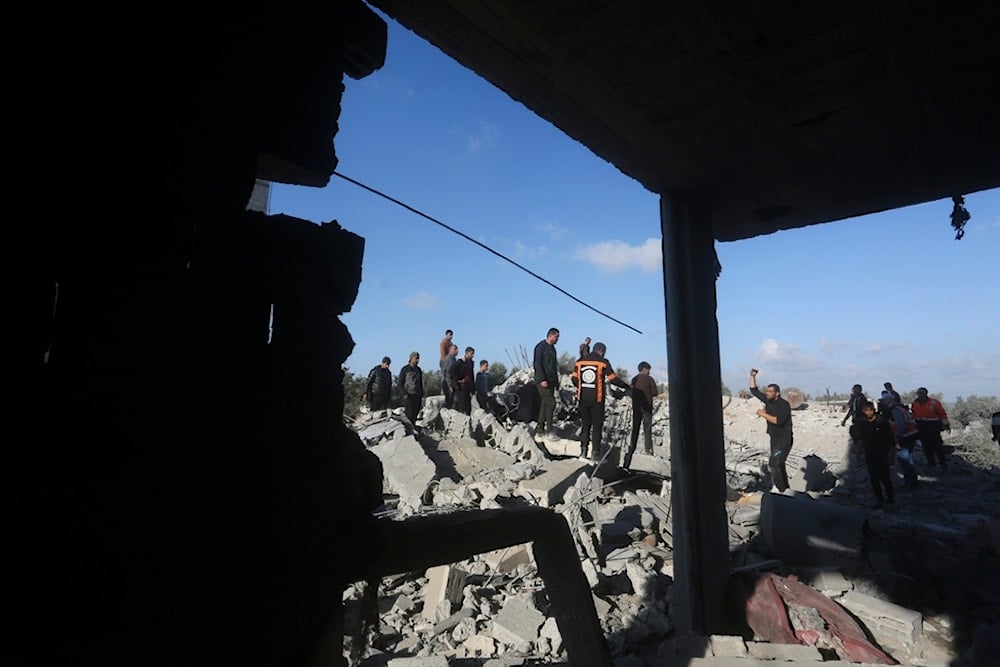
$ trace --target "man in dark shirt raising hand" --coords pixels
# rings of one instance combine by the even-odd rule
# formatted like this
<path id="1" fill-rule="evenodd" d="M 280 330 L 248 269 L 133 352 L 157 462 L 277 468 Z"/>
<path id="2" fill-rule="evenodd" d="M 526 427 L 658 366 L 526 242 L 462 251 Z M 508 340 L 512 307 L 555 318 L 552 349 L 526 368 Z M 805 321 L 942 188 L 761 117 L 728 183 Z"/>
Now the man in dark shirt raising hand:
<path id="1" fill-rule="evenodd" d="M 750 372 L 749 391 L 757 398 L 764 402 L 764 406 L 755 413 L 767 421 L 767 432 L 770 438 L 770 454 L 769 465 L 774 486 L 782 493 L 788 490 L 789 486 L 785 463 L 793 443 L 791 405 L 780 394 L 780 387 L 776 384 L 768 384 L 764 393 L 758 389 L 756 378 L 758 369 L 754 368 Z"/>

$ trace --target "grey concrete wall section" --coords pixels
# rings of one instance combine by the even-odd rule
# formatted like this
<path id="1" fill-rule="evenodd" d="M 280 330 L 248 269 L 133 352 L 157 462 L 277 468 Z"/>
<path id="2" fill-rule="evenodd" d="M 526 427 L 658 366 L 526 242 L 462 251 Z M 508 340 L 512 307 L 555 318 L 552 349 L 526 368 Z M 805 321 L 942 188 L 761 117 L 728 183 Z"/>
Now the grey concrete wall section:
<path id="1" fill-rule="evenodd" d="M 491 634 L 496 640 L 508 645 L 515 645 L 525 642 L 534 643 L 538 641 L 540 628 L 545 621 L 545 617 L 527 598 L 513 597 L 508 599 L 494 620 Z"/>
<path id="2" fill-rule="evenodd" d="M 850 591 L 837 601 L 862 620 L 875 639 L 881 642 L 913 644 L 922 632 L 922 616 L 919 612 L 855 591 Z"/>
<path id="3" fill-rule="evenodd" d="M 400 502 L 419 508 L 424 493 L 433 479 L 436 471 L 434 463 L 428 459 L 422 447 L 412 435 L 407 437 L 383 442 L 371 448 L 383 465 L 384 482 L 389 489 L 400 497 Z"/>
<path id="4" fill-rule="evenodd" d="M 859 559 L 864 536 L 863 530 L 868 515 L 861 509 L 839 505 L 829 501 L 815 500 L 806 494 L 798 494 L 791 496 L 773 493 L 764 493 L 761 500 L 761 523 L 762 535 L 776 557 L 789 564 L 800 565 L 837 565 Z"/>

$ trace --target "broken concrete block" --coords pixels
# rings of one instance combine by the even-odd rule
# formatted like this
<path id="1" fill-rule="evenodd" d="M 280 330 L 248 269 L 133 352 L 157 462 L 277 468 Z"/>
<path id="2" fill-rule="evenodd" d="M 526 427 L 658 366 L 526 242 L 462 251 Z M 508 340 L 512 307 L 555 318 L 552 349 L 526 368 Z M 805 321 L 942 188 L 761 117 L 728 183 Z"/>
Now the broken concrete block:
<path id="1" fill-rule="evenodd" d="M 854 588 L 853 584 L 842 575 L 839 571 L 821 570 L 816 574 L 811 583 L 812 587 L 821 592 L 831 597 L 837 597 Z"/>
<path id="2" fill-rule="evenodd" d="M 922 616 L 919 612 L 852 590 L 838 600 L 841 605 L 850 611 L 863 622 L 876 640 L 883 643 L 912 645 L 922 633 Z"/>
<path id="3" fill-rule="evenodd" d="M 461 645 L 467 653 L 467 657 L 481 657 L 494 655 L 497 651 L 496 642 L 493 638 L 483 634 L 476 634 L 464 641 Z"/>
<path id="4" fill-rule="evenodd" d="M 786 662 L 821 662 L 824 658 L 817 647 L 794 644 L 782 644 L 766 642 L 749 642 L 746 646 L 750 656 L 759 660 L 776 660 Z"/>
<path id="5" fill-rule="evenodd" d="M 594 595 L 593 598 L 598 618 L 602 618 L 609 613 L 613 606 L 610 602 L 601 597 Z"/>
<path id="6" fill-rule="evenodd" d="M 382 462 L 384 483 L 390 491 L 398 495 L 401 503 L 417 509 L 421 506 L 424 493 L 435 476 L 436 470 L 434 463 L 428 458 L 422 447 L 412 435 L 401 439 L 384 441 L 370 449 Z"/>
<path id="7" fill-rule="evenodd" d="M 720 657 L 743 657 L 747 655 L 747 648 L 742 636 L 718 635 L 710 635 L 709 640 L 710 648 L 712 655 Z"/>
<path id="8" fill-rule="evenodd" d="M 550 617 L 545 620 L 539 632 L 539 637 L 549 640 L 550 649 L 551 653 L 556 654 L 561 653 L 563 649 L 563 639 L 558 627 L 558 623 L 554 617 Z"/>
<path id="9" fill-rule="evenodd" d="M 579 475 L 586 467 L 585 463 L 571 459 L 553 461 L 544 461 L 536 475 L 529 479 L 524 479 L 518 483 L 518 495 L 533 501 L 543 507 L 552 507 L 560 503 L 568 490 L 574 486 Z"/>
<path id="10" fill-rule="evenodd" d="M 492 633 L 493 638 L 506 645 L 515 646 L 525 643 L 535 643 L 539 637 L 539 630 L 546 618 L 528 599 L 519 597 L 510 597 L 493 620 Z"/>
<path id="11" fill-rule="evenodd" d="M 444 656 L 427 656 L 425 657 L 392 658 L 388 662 L 386 667 L 449 667 L 448 659 Z"/>
<path id="12" fill-rule="evenodd" d="M 507 548 L 488 552 L 480 555 L 479 558 L 489 566 L 491 573 L 500 573 L 507 574 L 513 572 L 520 564 L 531 564 L 531 554 L 526 544 L 518 544 Z"/>
<path id="13" fill-rule="evenodd" d="M 448 615 L 450 615 L 450 604 L 462 602 L 463 590 L 467 576 L 465 572 L 450 565 L 442 565 L 430 568 L 426 571 L 427 583 L 422 614 L 428 620 L 434 622 L 438 621 L 437 609 L 442 600 L 449 603 Z"/>
<path id="14" fill-rule="evenodd" d="M 475 614 L 475 610 L 468 607 L 464 607 L 454 614 L 436 623 L 432 629 L 431 634 L 436 635 L 451 630 L 460 624 L 463 620 L 472 618 Z"/>

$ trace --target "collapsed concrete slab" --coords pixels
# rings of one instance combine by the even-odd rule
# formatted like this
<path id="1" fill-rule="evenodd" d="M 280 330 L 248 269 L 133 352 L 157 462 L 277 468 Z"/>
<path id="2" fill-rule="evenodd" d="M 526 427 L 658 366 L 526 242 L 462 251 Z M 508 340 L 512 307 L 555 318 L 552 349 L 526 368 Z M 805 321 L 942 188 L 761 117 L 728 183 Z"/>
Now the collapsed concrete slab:
<path id="1" fill-rule="evenodd" d="M 400 504 L 417 510 L 422 505 L 422 497 L 435 476 L 436 467 L 428 458 L 422 447 L 412 435 L 399 439 L 395 439 L 382 442 L 369 449 L 382 461 L 384 482 L 390 492 L 399 495 Z"/>
<path id="2" fill-rule="evenodd" d="M 537 475 L 529 479 L 521 481 L 518 486 L 518 495 L 533 501 L 544 507 L 551 507 L 561 502 L 565 494 L 575 483 L 580 473 L 587 469 L 587 464 L 573 459 L 546 461 L 542 464 Z"/>

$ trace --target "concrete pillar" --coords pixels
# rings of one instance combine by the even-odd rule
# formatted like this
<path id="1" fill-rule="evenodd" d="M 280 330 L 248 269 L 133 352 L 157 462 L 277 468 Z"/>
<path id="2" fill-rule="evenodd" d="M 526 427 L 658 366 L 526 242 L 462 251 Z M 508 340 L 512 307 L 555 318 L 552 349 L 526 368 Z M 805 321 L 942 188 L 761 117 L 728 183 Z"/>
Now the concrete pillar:
<path id="1" fill-rule="evenodd" d="M 716 634 L 725 626 L 724 604 L 728 571 L 728 539 L 725 507 L 726 489 L 721 397 L 721 377 L 715 283 L 718 271 L 709 209 L 688 192 L 669 192 L 661 195 L 661 225 L 663 248 L 669 388 L 675 595 L 675 624 L 682 633 Z"/>

